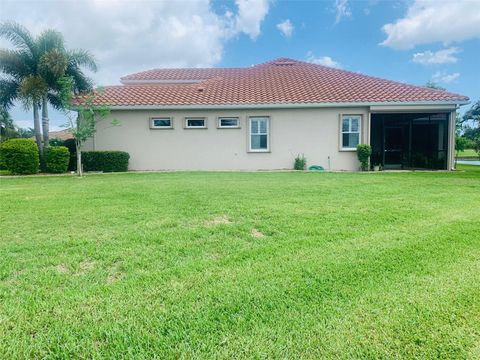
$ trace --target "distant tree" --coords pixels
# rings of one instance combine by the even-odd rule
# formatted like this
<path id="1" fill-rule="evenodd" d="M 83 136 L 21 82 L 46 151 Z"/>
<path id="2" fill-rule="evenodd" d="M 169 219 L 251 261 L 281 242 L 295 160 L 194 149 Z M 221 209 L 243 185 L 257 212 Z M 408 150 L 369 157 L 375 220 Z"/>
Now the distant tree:
<path id="1" fill-rule="evenodd" d="M 455 166 L 456 168 L 457 160 L 457 159 L 460 153 L 461 152 L 465 151 L 467 145 L 469 141 L 465 138 L 460 136 L 456 136 L 455 141 L 455 149 L 456 153 L 455 162 Z"/>
<path id="2" fill-rule="evenodd" d="M 0 142 L 4 141 L 8 139 L 18 137 L 18 133 L 16 128 L 14 125 L 13 120 L 7 110 L 3 109 L 0 109 Z"/>
<path id="3" fill-rule="evenodd" d="M 462 118 L 462 122 L 466 122 L 469 121 L 475 123 L 476 123 L 476 125 L 480 127 L 480 100 L 477 100 L 471 107 L 463 116 Z"/>
<path id="4" fill-rule="evenodd" d="M 20 138 L 33 138 L 35 134 L 35 132 L 33 128 L 17 128 L 17 131 Z"/>
<path id="5" fill-rule="evenodd" d="M 474 150 L 477 152 L 480 158 L 480 100 L 477 100 L 465 114 L 462 118 L 463 130 L 463 136 L 472 142 Z"/>
<path id="6" fill-rule="evenodd" d="M 480 127 L 472 127 L 467 125 L 462 128 L 463 133 L 462 136 L 472 141 L 476 139 L 478 137 L 480 137 Z"/>
<path id="7" fill-rule="evenodd" d="M 438 90 L 445 91 L 447 89 L 439 85 L 433 81 L 430 80 L 425 84 L 425 88 L 426 87 Z"/>

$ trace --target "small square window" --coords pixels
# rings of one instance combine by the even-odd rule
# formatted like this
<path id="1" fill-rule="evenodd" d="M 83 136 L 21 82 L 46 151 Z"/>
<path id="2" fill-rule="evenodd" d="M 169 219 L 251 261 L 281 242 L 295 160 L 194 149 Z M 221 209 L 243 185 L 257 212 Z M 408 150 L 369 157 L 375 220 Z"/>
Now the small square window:
<path id="1" fill-rule="evenodd" d="M 206 128 L 206 119 L 204 118 L 186 118 L 186 128 Z"/>
<path id="2" fill-rule="evenodd" d="M 154 129 L 169 129 L 173 128 L 172 118 L 151 118 L 150 125 L 151 128 Z"/>
<path id="3" fill-rule="evenodd" d="M 237 117 L 221 117 L 219 118 L 218 119 L 218 127 L 221 128 L 239 128 L 239 118 Z"/>

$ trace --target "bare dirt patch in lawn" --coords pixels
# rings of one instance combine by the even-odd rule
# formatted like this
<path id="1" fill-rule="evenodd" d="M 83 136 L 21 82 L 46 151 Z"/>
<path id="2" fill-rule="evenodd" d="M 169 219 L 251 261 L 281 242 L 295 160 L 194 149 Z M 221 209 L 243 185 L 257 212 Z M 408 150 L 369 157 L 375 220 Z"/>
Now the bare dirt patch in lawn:
<path id="1" fill-rule="evenodd" d="M 95 267 L 95 261 L 89 260 L 85 260 L 79 264 L 80 272 L 80 273 L 84 273 L 94 269 Z"/>
<path id="2" fill-rule="evenodd" d="M 265 236 L 262 232 L 255 228 L 254 227 L 251 231 L 251 235 L 256 238 L 260 238 Z"/>
<path id="3" fill-rule="evenodd" d="M 69 269 L 67 265 L 64 264 L 60 264 L 56 266 L 57 273 L 58 272 L 63 274 L 67 274 L 69 271 Z"/>
<path id="4" fill-rule="evenodd" d="M 225 215 L 221 215 L 223 216 L 219 216 L 205 222 L 205 225 L 209 226 L 213 226 L 223 224 L 230 224 L 233 222 Z"/>

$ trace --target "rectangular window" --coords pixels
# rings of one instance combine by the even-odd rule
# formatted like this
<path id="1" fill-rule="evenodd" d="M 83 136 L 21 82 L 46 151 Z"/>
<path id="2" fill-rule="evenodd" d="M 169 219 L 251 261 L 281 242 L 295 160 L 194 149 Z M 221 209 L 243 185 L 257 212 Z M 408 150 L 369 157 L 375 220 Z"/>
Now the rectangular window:
<path id="1" fill-rule="evenodd" d="M 237 117 L 219 117 L 218 120 L 218 128 L 239 128 L 239 118 Z"/>
<path id="2" fill-rule="evenodd" d="M 342 115 L 341 132 L 341 146 L 342 150 L 356 150 L 357 145 L 360 144 L 361 136 L 361 115 Z"/>
<path id="3" fill-rule="evenodd" d="M 254 152 L 269 152 L 269 117 L 249 117 L 249 151 Z"/>
<path id="4" fill-rule="evenodd" d="M 151 118 L 150 121 L 150 125 L 151 129 L 169 129 L 173 128 L 173 126 L 172 119 L 167 117 L 163 118 Z"/>
<path id="5" fill-rule="evenodd" d="M 200 128 L 207 128 L 206 123 L 206 119 L 204 118 L 186 118 L 185 121 L 185 128 L 189 129 Z"/>

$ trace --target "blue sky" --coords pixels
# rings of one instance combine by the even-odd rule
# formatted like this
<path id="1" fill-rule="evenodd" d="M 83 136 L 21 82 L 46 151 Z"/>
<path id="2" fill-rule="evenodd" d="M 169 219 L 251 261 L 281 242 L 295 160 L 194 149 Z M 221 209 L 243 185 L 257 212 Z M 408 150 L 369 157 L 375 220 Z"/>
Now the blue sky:
<path id="1" fill-rule="evenodd" d="M 230 1 L 154 1 L 128 2 L 120 0 L 85 0 L 81 3 L 55 0 L 43 2 L 6 0 L 1 4 L 0 20 L 12 19 L 23 24 L 37 34 L 44 28 L 55 27 L 64 33 L 69 47 L 88 49 L 97 57 L 101 71 L 92 75 L 99 85 L 116 84 L 121 75 L 156 67 L 248 66 L 279 57 L 287 57 L 324 64 L 379 77 L 420 85 L 432 80 L 451 91 L 469 96 L 473 100 L 480 98 L 480 73 L 478 65 L 480 50 L 480 0 L 443 1 L 439 0 L 381 1 L 374 0 L 358 1 L 345 0 L 305 1 L 234 0 Z M 14 118 L 20 126 L 31 126 L 31 114 L 17 107 L 11 111 Z M 61 114 L 52 112 L 52 128 L 58 128 L 63 122 Z M 47 16 L 39 10 L 46 3 L 49 9 Z M 0 46 L 9 47 L 8 43 L 0 42 Z"/>

